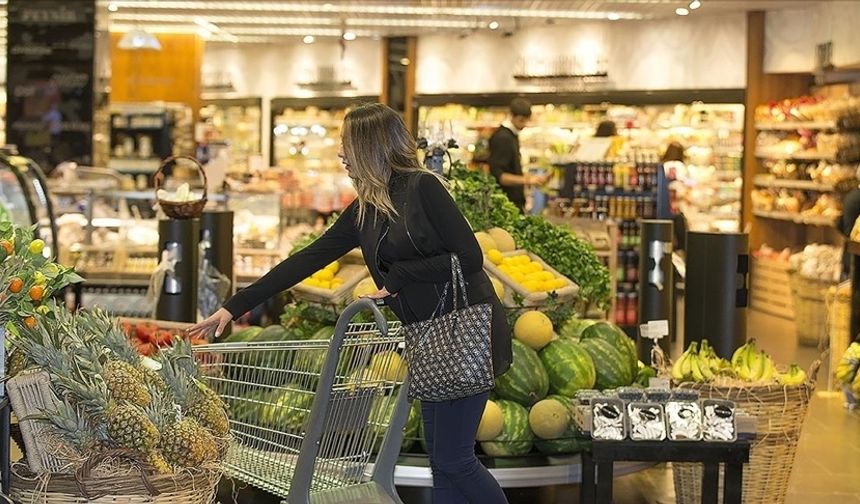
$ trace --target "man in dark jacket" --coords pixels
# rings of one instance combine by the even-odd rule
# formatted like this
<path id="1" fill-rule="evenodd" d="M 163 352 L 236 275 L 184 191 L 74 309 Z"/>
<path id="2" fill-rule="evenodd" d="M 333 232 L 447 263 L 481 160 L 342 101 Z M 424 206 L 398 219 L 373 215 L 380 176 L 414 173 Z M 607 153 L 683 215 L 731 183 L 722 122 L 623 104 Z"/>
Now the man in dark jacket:
<path id="1" fill-rule="evenodd" d="M 549 180 L 550 175 L 535 176 L 523 174 L 518 133 L 527 126 L 531 116 L 531 103 L 522 98 L 515 98 L 510 104 L 510 117 L 504 121 L 491 137 L 489 141 L 489 157 L 488 161 L 491 172 L 511 201 L 523 212 L 525 205 L 525 185 L 543 185 Z"/>

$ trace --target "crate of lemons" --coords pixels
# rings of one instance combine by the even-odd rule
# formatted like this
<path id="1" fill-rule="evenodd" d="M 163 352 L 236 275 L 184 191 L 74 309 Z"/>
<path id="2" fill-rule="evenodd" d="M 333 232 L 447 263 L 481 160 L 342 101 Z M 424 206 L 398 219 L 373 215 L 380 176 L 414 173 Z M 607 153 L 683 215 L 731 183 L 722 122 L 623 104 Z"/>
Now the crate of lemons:
<path id="1" fill-rule="evenodd" d="M 360 255 L 351 253 L 317 271 L 294 287 L 293 291 L 300 297 L 309 301 L 325 303 L 338 304 L 351 299 L 353 291 L 360 282 L 368 277 L 369 273 Z"/>
<path id="2" fill-rule="evenodd" d="M 513 293 L 523 298 L 523 304 L 529 306 L 542 304 L 552 292 L 560 299 L 573 298 L 579 290 L 576 284 L 549 266 L 539 257 L 525 250 L 518 249 L 514 240 L 508 232 L 500 228 L 494 228 L 484 232 L 475 233 L 476 238 L 484 254 L 484 267 L 490 275 L 500 299 L 507 304 L 513 304 Z"/>

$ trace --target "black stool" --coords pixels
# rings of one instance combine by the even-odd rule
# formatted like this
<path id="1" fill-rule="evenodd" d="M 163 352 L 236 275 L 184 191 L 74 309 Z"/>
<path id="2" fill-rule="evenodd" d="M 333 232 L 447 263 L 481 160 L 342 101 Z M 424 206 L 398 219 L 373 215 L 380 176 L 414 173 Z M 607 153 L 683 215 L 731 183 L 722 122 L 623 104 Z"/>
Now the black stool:
<path id="1" fill-rule="evenodd" d="M 582 452 L 582 482 L 580 504 L 611 504 L 613 488 L 613 466 L 616 461 L 663 462 L 699 462 L 704 464 L 702 484 L 702 504 L 718 504 L 719 476 L 720 464 L 725 464 L 723 487 L 724 491 L 723 504 L 742 504 L 743 465 L 749 462 L 750 446 L 750 439 L 740 439 L 730 443 L 707 442 L 655 441 L 615 441 L 593 440 L 591 452 Z"/>

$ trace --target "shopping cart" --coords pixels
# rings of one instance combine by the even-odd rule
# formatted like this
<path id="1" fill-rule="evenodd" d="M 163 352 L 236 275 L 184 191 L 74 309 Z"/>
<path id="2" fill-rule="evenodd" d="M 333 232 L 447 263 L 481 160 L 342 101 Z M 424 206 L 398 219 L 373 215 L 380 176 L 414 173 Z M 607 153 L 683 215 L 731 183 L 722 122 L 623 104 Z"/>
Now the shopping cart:
<path id="1" fill-rule="evenodd" d="M 405 365 L 397 352 L 403 341 L 399 323 L 386 321 L 372 301 L 365 299 L 350 304 L 340 315 L 331 340 L 319 340 L 260 343 L 224 343 L 195 347 L 194 352 L 210 385 L 229 404 L 233 442 L 225 459 L 225 471 L 230 476 L 286 498 L 288 504 L 310 503 L 401 503 L 395 489 L 393 475 L 409 407 L 407 398 L 408 382 Z M 358 311 L 373 310 L 375 323 L 349 323 Z M 371 474 L 366 471 L 375 452 L 376 458 Z"/>

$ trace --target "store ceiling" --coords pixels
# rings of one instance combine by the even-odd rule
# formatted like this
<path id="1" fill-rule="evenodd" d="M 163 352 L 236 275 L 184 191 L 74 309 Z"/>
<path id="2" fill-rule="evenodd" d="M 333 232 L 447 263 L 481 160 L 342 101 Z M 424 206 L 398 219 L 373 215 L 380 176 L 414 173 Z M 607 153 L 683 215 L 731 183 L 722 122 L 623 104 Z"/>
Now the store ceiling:
<path id="1" fill-rule="evenodd" d="M 501 34 L 511 34 L 525 27 L 551 24 L 562 25 L 584 20 L 627 21 L 678 17 L 676 9 L 690 7 L 691 0 L 333 0 L 270 0 L 262 1 L 216 0 L 97 0 L 111 31 L 125 31 L 142 28 L 154 32 L 197 32 L 212 42 L 266 43 L 310 35 L 317 38 L 340 37 L 346 32 L 352 32 L 357 37 L 373 37 L 435 33 L 449 33 L 461 36 L 493 28 Z M 751 1 L 727 0 L 699 0 L 700 8 L 689 11 L 689 18 L 755 10 L 770 10 L 807 7 L 818 2 L 808 1 L 757 0 Z"/>

